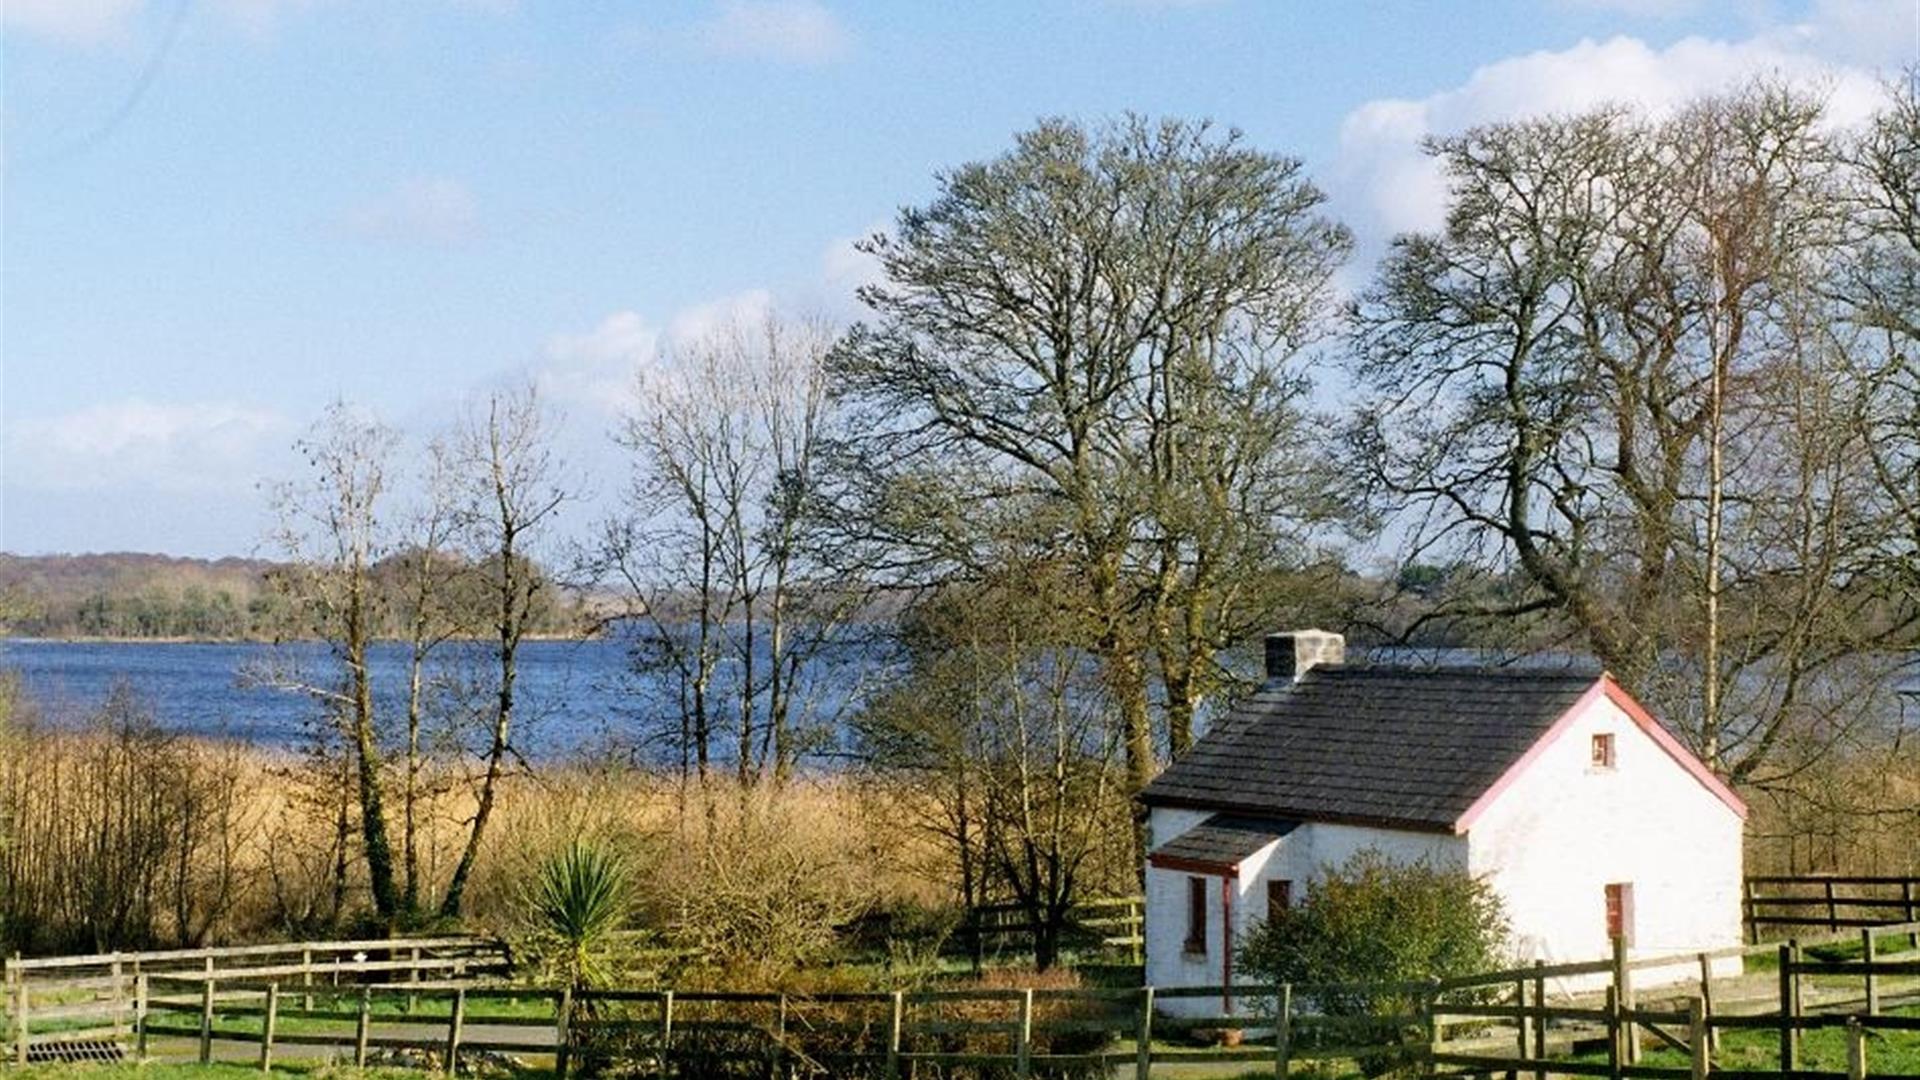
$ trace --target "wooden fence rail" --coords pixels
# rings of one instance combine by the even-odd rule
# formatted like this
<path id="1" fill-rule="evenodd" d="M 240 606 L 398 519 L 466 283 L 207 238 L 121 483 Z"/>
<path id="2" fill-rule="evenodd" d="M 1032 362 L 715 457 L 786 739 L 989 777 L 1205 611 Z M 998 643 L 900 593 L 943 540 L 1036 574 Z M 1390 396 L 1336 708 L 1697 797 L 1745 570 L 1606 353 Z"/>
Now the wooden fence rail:
<path id="1" fill-rule="evenodd" d="M 1743 919 L 1750 945 L 1759 943 L 1768 929 L 1795 936 L 1820 926 L 1831 932 L 1896 923 L 1920 923 L 1920 876 L 1770 875 L 1747 876 L 1743 891 Z M 1916 931 L 1910 946 L 1920 950 L 1920 931 Z"/>
<path id="2" fill-rule="evenodd" d="M 560 1072 L 612 1058 L 664 1074 L 695 1075 L 748 1065 L 773 1074 L 908 1076 L 918 1065 L 985 1066 L 1022 1078 L 1089 1066 L 1146 1079 L 1158 1064 L 1237 1064 L 1284 1077 L 1300 1063 L 1333 1059 L 1404 1062 L 1427 1070 L 1664 1078 L 1763 1075 L 1721 1068 L 1721 1041 L 1731 1032 L 1757 1032 L 1777 1041 L 1778 1076 L 1867 1076 L 1876 1039 L 1920 1037 L 1920 1016 L 1892 1013 L 1889 990 L 1920 974 L 1920 950 L 1892 952 L 1919 923 L 1823 936 L 1823 943 L 1858 942 L 1858 951 L 1809 952 L 1813 940 L 1671 957 L 1630 957 L 1622 947 L 1609 959 L 1567 964 L 1538 963 L 1453 980 L 1372 985 L 898 990 L 810 995 L 636 988 L 559 992 L 472 982 L 487 966 L 481 953 L 435 957 L 405 941 L 384 943 L 345 967 L 342 985 L 313 985 L 284 952 L 252 952 L 242 967 L 156 971 L 95 973 L 100 962 L 56 966 L 81 1000 L 59 1000 L 22 973 L 15 986 L 11 1060 L 40 1060 L 82 1037 L 209 1061 L 242 1053 L 268 1070 L 291 1048 L 329 1047 L 362 1063 L 378 1048 L 428 1052 L 439 1070 L 480 1051 L 549 1057 Z M 1766 955 L 1777 965 L 1777 1011 L 1745 1015 L 1715 1003 L 1714 959 Z M 1849 1071 L 1818 1074 L 1805 1069 L 1801 1044 L 1805 1032 L 1841 1028 L 1849 1044 Z M 1404 1006 L 1391 1016 L 1326 1016 L 1318 1001 L 1358 989 L 1390 997 Z M 1698 973 L 1678 1002 L 1633 985 L 1637 973 L 1679 963 Z M 1591 1001 L 1549 1001 L 1549 979 L 1599 977 L 1606 989 Z M 1829 1012 L 1807 991 L 1816 984 L 1827 990 L 1857 984 L 1859 996 Z M 1686 1064 L 1655 1064 L 1648 1053 L 1675 1051 Z M 1221 1046 L 1169 1042 L 1210 1033 Z"/>
<path id="3" fill-rule="evenodd" d="M 440 937 L 319 942 L 45 958 L 9 958 L 4 966 L 5 1059 L 19 1065 L 36 1056 L 57 1056 L 56 1048 L 64 1046 L 76 1053 L 105 1054 L 108 1046 L 119 1046 L 137 1021 L 153 1004 L 151 990 L 187 984 L 196 1000 L 202 992 L 221 1002 L 238 992 L 265 993 L 270 985 L 282 985 L 310 1009 L 316 994 L 376 976 L 416 985 L 440 976 L 457 980 L 509 970 L 511 964 L 502 944 L 477 937 Z"/>
<path id="4" fill-rule="evenodd" d="M 1066 937 L 1071 940 L 1125 951 L 1130 963 L 1137 965 L 1142 962 L 1144 947 L 1144 898 L 1140 896 L 1094 898 L 1077 904 L 1067 915 Z M 1020 904 L 1004 903 L 974 906 L 968 910 L 962 933 L 975 971 L 980 970 L 990 947 L 1012 939 L 1030 950 L 1038 929 Z"/>

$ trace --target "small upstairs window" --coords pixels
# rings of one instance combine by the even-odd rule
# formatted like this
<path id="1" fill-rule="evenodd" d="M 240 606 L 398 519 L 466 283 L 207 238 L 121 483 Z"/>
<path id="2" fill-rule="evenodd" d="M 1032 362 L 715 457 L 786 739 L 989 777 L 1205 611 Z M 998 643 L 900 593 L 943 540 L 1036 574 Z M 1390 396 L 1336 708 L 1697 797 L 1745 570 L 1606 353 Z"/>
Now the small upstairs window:
<path id="1" fill-rule="evenodd" d="M 1609 734 L 1595 734 L 1591 741 L 1590 764 L 1594 769 L 1612 769 L 1616 767 L 1616 748 L 1615 735 Z"/>
<path id="2" fill-rule="evenodd" d="M 1267 919 L 1273 919 L 1285 913 L 1291 906 L 1291 880 L 1270 880 L 1267 884 Z"/>

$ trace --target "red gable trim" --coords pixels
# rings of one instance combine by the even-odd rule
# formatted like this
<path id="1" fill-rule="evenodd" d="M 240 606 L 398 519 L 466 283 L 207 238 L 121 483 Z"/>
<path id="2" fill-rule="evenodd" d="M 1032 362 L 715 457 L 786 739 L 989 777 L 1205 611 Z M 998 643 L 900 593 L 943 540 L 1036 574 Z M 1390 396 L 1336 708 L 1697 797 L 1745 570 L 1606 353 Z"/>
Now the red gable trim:
<path id="1" fill-rule="evenodd" d="M 1696 756 L 1683 745 L 1636 700 L 1609 675 L 1603 674 L 1601 679 L 1607 698 L 1620 708 L 1667 753 L 1743 820 L 1748 816 L 1749 809 L 1746 803 Z"/>
<path id="2" fill-rule="evenodd" d="M 1233 878 L 1238 876 L 1238 865 L 1211 862 L 1207 861 L 1156 854 L 1150 854 L 1148 858 L 1149 864 L 1156 868 L 1200 874 Z"/>
<path id="3" fill-rule="evenodd" d="M 1464 835 L 1474 823 L 1585 711 L 1602 698 L 1611 701 L 1676 762 L 1743 820 L 1748 816 L 1748 806 L 1703 763 L 1680 743 L 1608 674 L 1602 674 L 1592 687 L 1552 724 L 1548 730 L 1484 792 L 1468 808 L 1454 824 L 1453 832 Z"/>

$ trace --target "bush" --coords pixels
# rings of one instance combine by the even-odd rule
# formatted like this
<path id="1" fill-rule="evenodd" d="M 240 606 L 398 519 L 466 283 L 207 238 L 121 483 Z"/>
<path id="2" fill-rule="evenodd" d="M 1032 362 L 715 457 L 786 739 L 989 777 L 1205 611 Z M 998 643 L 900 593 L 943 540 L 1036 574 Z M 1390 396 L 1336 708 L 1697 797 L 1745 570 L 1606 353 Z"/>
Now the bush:
<path id="1" fill-rule="evenodd" d="M 551 968 L 563 983 L 578 990 L 605 982 L 604 956 L 614 935 L 626 920 L 630 905 L 625 863 L 611 848 L 578 840 L 542 866 L 528 893 L 528 916 L 542 949 L 543 966 Z"/>
<path id="2" fill-rule="evenodd" d="M 1375 1042 L 1387 1048 L 1404 1041 L 1405 1024 L 1392 1018 L 1409 1016 L 1420 1008 L 1421 994 L 1403 985 L 1483 972 L 1501 967 L 1508 924 L 1499 898 L 1485 881 L 1458 870 L 1440 868 L 1427 861 L 1399 863 L 1369 849 L 1311 884 L 1301 905 L 1251 928 L 1238 954 L 1242 969 L 1263 982 L 1307 986 L 1302 1003 L 1332 1017 L 1377 1018 L 1380 1023 L 1341 1025 L 1339 1043 Z M 1398 1054 L 1384 1051 L 1360 1061 L 1367 1075 L 1379 1075 L 1401 1064 Z"/>

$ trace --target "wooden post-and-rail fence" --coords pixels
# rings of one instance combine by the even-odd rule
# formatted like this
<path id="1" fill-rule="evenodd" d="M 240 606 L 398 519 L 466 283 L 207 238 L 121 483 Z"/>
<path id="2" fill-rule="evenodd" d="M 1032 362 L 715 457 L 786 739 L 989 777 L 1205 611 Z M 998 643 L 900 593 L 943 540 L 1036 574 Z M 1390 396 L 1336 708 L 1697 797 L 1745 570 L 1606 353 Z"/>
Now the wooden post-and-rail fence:
<path id="1" fill-rule="evenodd" d="M 300 1005 L 311 1010 L 315 993 L 365 979 L 465 980 L 478 975 L 504 973 L 511 967 L 503 945 L 483 938 L 462 936 L 406 939 L 374 939 L 114 953 L 48 958 L 11 957 L 4 962 L 5 1063 L 21 1065 L 33 1060 L 115 1059 L 124 1054 L 131 1039 L 137 1051 L 145 1050 L 143 1020 L 168 1004 L 156 990 L 186 979 L 215 988 L 278 985 L 301 994 Z M 205 1011 L 197 996 L 193 1007 Z"/>
<path id="2" fill-rule="evenodd" d="M 546 991 L 457 980 L 430 947 L 419 949 L 430 979 L 392 959 L 347 961 L 340 988 L 310 982 L 311 963 L 255 963 L 248 967 L 138 973 L 124 1032 L 142 1057 L 157 1048 L 206 1060 L 233 1060 L 236 1050 L 268 1069 L 291 1047 L 329 1047 L 364 1064 L 376 1048 L 423 1050 L 445 1071 L 464 1053 L 486 1051 L 551 1057 L 558 1071 L 610 1058 L 691 1076 L 747 1061 L 776 1075 L 866 1073 L 909 1076 L 918 1064 L 991 1066 L 1021 1078 L 1087 1065 L 1147 1079 L 1159 1064 L 1237 1063 L 1285 1077 L 1302 1062 L 1356 1058 L 1400 1060 L 1432 1071 L 1692 1078 L 1720 1071 L 1719 1040 L 1742 1029 L 1777 1038 L 1779 1070 L 1795 1076 L 1866 1076 L 1877 1039 L 1920 1037 L 1920 1017 L 1888 1013 L 1893 982 L 1920 976 L 1920 954 L 1878 949 L 1920 926 L 1884 926 L 1862 941 L 1855 935 L 1679 956 L 1632 957 L 1622 948 L 1606 959 L 1570 964 L 1538 963 L 1446 981 L 1355 987 L 1235 985 L 1231 1015 L 1219 1012 L 1227 987 L 905 990 L 809 995 L 653 990 Z M 1766 954 L 1778 964 L 1778 1011 L 1755 1014 L 1727 1011 L 1715 997 L 1715 961 Z M 1325 1016 L 1315 1002 L 1336 989 L 1388 995 L 1404 1004 L 1399 1016 Z M 1848 1071 L 1809 1072 L 1800 1045 L 1805 1031 L 1840 1028 L 1849 1042 Z M 1678 966 L 1690 974 L 1680 989 L 1635 986 L 1640 972 Z M 71 1031 L 52 1029 L 16 1046 L 19 1057 L 73 1038 Z M 1810 991 L 1816 978 L 1825 992 L 1855 986 L 1858 997 L 1827 1011 Z M 35 1005 L 17 1032 L 62 1019 L 59 1003 Z M 1808 951 L 1850 938 L 1860 941 L 1859 957 Z M 1583 981 L 1601 989 L 1583 1001 L 1548 989 Z M 1233 1031 L 1240 1038 L 1208 1048 L 1181 1037 Z M 1647 1054 L 1675 1051 L 1683 1064 L 1654 1064 Z M 414 945 L 383 948 L 411 962 Z M 476 974 L 482 956 L 469 955 L 464 975 Z"/>
<path id="3" fill-rule="evenodd" d="M 1758 944 L 1773 931 L 1779 936 L 1803 936 L 1810 930 L 1823 929 L 1831 933 L 1844 930 L 1920 923 L 1920 876 L 1760 875 L 1745 878 L 1743 890 L 1743 920 L 1749 944 Z M 1920 931 L 1910 936 L 1909 948 L 1920 949 Z"/>

